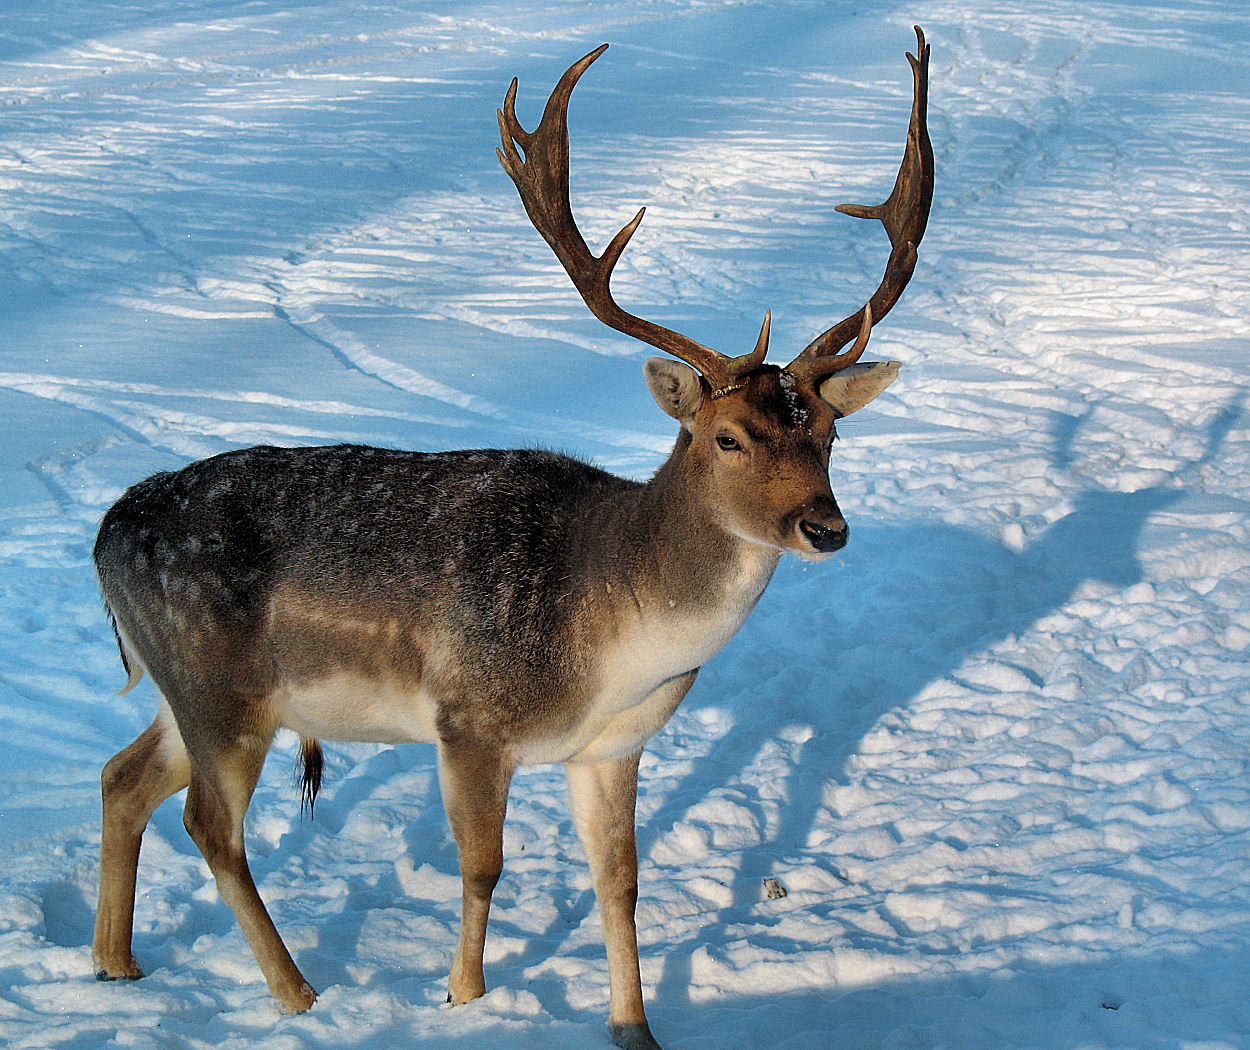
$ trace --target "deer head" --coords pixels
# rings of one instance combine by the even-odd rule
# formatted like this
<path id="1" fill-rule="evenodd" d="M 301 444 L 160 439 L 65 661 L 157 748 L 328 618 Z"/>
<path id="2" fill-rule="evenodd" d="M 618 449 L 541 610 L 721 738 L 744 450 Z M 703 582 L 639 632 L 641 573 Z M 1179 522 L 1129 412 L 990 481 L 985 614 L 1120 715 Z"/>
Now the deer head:
<path id="1" fill-rule="evenodd" d="M 614 236 L 600 257 L 590 251 L 573 218 L 569 194 L 568 102 L 579 78 L 608 46 L 602 45 L 569 68 L 552 91 L 537 129 L 528 133 L 515 116 L 516 78 L 498 115 L 502 144 L 497 156 L 518 190 L 532 223 L 548 242 L 592 313 L 607 325 L 678 358 L 650 358 L 644 372 L 656 403 L 683 426 L 676 451 L 689 475 L 700 480 L 704 503 L 723 529 L 741 539 L 817 558 L 844 547 L 849 532 L 827 480 L 836 421 L 869 403 L 897 378 L 899 362 L 861 362 L 872 326 L 892 308 L 913 273 L 932 198 L 933 157 L 926 126 L 928 47 L 917 26 L 917 56 L 907 54 L 913 73 L 914 95 L 906 147 L 892 194 L 879 206 L 842 205 L 837 210 L 858 217 L 879 219 L 888 233 L 891 250 L 882 281 L 865 306 L 819 335 L 784 368 L 767 363 L 771 313 L 767 313 L 753 350 L 731 357 L 622 309 L 609 290 L 612 271 L 645 214 L 643 208 Z"/>

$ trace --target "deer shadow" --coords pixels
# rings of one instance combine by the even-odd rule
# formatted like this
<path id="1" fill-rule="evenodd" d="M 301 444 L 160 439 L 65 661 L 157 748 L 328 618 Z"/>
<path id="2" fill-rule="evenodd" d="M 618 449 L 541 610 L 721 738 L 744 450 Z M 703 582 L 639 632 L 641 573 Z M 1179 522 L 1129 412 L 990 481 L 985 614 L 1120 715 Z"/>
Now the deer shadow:
<path id="1" fill-rule="evenodd" d="M 760 900 L 760 878 L 771 873 L 775 854 L 803 849 L 817 822 L 828 784 L 847 780 L 847 765 L 867 732 L 889 711 L 903 707 L 935 681 L 954 675 L 991 647 L 1028 632 L 1045 617 L 1062 609 L 1084 586 L 1094 582 L 1123 591 L 1147 579 L 1138 555 L 1143 528 L 1157 515 L 1184 498 L 1196 468 L 1211 461 L 1243 412 L 1234 400 L 1205 425 L 1205 453 L 1161 484 L 1124 493 L 1084 482 L 1069 500 L 1070 510 L 1028 543 L 1007 544 L 965 529 L 933 522 L 855 526 L 841 565 L 832 573 L 784 561 L 772 586 L 732 645 L 742 654 L 757 645 L 765 632 L 773 647 L 757 661 L 761 677 L 730 685 L 712 670 L 686 700 L 693 708 L 723 706 L 732 710 L 734 727 L 700 758 L 639 829 L 639 855 L 645 857 L 686 818 L 692 807 L 721 791 L 732 792 L 735 803 L 752 806 L 749 790 L 737 790 L 739 772 L 754 760 L 765 740 L 804 740 L 794 756 L 784 791 L 779 824 L 761 848 L 743 852 L 731 886 L 732 900 L 709 924 L 737 921 L 733 909 Z M 1073 464 L 1071 446 L 1083 418 L 1065 416 L 1054 419 L 1052 463 L 1064 471 Z M 663 999 L 687 996 L 685 952 L 669 953 L 660 985 Z M 751 630 L 761 619 L 785 622 L 785 632 Z M 804 861 L 838 874 L 831 861 L 809 851 Z M 1020 673 L 1040 690 L 1044 680 L 1031 668 L 1019 667 Z M 759 827 L 768 826 L 762 804 L 756 814 Z"/>

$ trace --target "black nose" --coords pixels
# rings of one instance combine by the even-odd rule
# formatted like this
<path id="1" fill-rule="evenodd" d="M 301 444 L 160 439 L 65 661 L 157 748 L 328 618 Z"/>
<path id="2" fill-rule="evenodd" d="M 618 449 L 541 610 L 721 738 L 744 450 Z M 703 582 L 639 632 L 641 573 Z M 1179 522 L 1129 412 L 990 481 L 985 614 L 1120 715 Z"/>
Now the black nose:
<path id="1" fill-rule="evenodd" d="M 840 519 L 829 525 L 807 519 L 800 521 L 800 530 L 816 551 L 823 553 L 833 552 L 842 549 L 847 543 L 849 528 L 846 522 Z"/>

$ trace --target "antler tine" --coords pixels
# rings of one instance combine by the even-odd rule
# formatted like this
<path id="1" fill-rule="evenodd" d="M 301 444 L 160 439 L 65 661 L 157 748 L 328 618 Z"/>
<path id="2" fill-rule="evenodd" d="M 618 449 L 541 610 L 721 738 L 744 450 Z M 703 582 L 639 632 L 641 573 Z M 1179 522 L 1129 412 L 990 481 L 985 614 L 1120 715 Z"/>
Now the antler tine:
<path id="1" fill-rule="evenodd" d="M 540 123 L 533 132 L 526 132 L 514 113 L 518 82 L 514 77 L 498 115 L 502 146 L 497 152 L 502 165 L 515 184 L 533 225 L 543 235 L 593 314 L 609 326 L 683 360 L 702 374 L 715 392 L 728 391 L 736 377 L 762 363 L 767 350 L 767 321 L 754 351 L 741 357 L 728 357 L 685 336 L 627 312 L 616 303 L 610 291 L 610 278 L 614 267 L 646 212 L 644 207 L 612 239 L 600 257 L 594 256 L 578 229 L 572 212 L 569 191 L 569 145 L 566 108 L 578 79 L 609 45 L 603 44 L 567 69 L 549 97 Z"/>
<path id="2" fill-rule="evenodd" d="M 866 306 L 841 321 L 814 339 L 787 368 L 814 383 L 856 362 L 862 352 L 872 325 L 885 316 L 901 295 L 913 273 L 917 258 L 916 250 L 925 231 L 933 193 L 933 154 L 927 130 L 927 100 L 929 49 L 921 27 L 914 26 L 917 37 L 917 55 L 906 54 L 913 73 L 914 94 L 906 146 L 892 193 L 881 205 L 839 205 L 836 210 L 856 217 L 880 219 L 887 232 L 892 247 L 882 280 Z M 858 333 L 854 347 L 846 353 L 838 352 Z"/>

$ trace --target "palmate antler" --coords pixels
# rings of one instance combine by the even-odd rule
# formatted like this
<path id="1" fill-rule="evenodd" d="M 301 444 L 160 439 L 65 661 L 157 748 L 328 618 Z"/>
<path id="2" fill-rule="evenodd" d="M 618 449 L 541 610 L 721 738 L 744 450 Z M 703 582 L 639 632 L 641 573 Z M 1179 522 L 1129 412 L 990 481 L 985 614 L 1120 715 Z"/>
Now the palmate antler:
<path id="1" fill-rule="evenodd" d="M 504 169 L 514 181 L 532 223 L 549 244 L 593 314 L 610 327 L 668 353 L 694 367 L 708 383 L 714 397 L 738 388 L 738 379 L 763 363 L 768 349 L 770 313 L 766 313 L 757 343 L 750 353 L 736 357 L 725 355 L 681 334 L 627 312 L 616 303 L 610 291 L 611 272 L 646 212 L 644 207 L 613 238 L 600 257 L 591 253 L 572 216 L 569 189 L 568 101 L 579 77 L 608 48 L 605 43 L 568 68 L 550 95 L 538 127 L 527 133 L 514 114 L 518 82 L 514 77 L 498 116 L 503 147 L 497 152 Z M 890 237 L 892 249 L 883 280 L 868 304 L 818 337 L 787 367 L 797 378 L 814 384 L 859 360 L 873 324 L 893 306 L 913 272 L 932 197 L 933 159 L 926 128 L 928 50 L 922 30 L 916 26 L 919 59 L 908 54 L 914 77 L 914 97 L 907 146 L 892 195 L 878 206 L 841 205 L 838 210 L 855 216 L 881 219 Z M 850 351 L 839 353 L 856 332 L 858 336 Z"/>
<path id="2" fill-rule="evenodd" d="M 909 281 L 916 265 L 916 251 L 925 231 L 933 193 L 934 171 L 933 154 L 927 130 L 928 47 L 922 29 L 916 25 L 917 55 L 906 54 L 913 72 L 914 94 L 906 146 L 893 191 L 884 203 L 874 206 L 840 204 L 835 210 L 857 217 L 880 219 L 891 242 L 891 251 L 881 283 L 867 304 L 817 337 L 790 364 L 787 369 L 800 378 L 815 385 L 828 376 L 855 363 L 863 352 L 871 327 L 888 313 Z M 838 353 L 855 336 L 855 345 L 845 353 Z"/>

